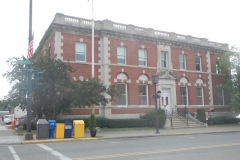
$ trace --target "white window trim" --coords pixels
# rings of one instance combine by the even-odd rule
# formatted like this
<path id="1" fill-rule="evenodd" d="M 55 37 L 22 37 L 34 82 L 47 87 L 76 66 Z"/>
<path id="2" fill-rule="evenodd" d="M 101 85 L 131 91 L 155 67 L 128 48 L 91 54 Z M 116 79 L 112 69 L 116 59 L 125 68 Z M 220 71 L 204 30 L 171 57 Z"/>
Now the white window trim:
<path id="1" fill-rule="evenodd" d="M 126 97 L 126 105 L 118 105 L 117 103 L 117 107 L 122 108 L 126 108 L 128 105 L 128 96 L 127 83 L 117 83 L 120 84 L 124 84 L 125 85 Z"/>
<path id="2" fill-rule="evenodd" d="M 201 88 L 202 95 L 201 99 L 202 97 L 202 104 L 201 105 L 197 104 L 199 106 L 204 106 L 204 96 L 203 87 L 198 87 L 195 89 L 200 88 Z M 198 95 L 196 93 L 196 98 L 198 98 Z"/>
<path id="3" fill-rule="evenodd" d="M 182 87 L 186 88 L 186 104 L 181 104 L 182 106 L 186 106 L 184 105 L 188 106 L 189 102 L 188 101 L 188 87 L 184 86 L 179 87 L 182 88 L 184 88 Z M 182 96 L 180 92 L 181 100 L 182 102 Z M 181 89 L 180 90 L 181 92 Z"/>
<path id="4" fill-rule="evenodd" d="M 169 52 L 167 51 L 161 50 L 160 53 L 159 58 L 160 56 L 160 66 L 159 64 L 160 68 L 170 68 L 169 67 Z M 162 64 L 162 60 L 166 61 L 166 66 L 164 67 Z M 166 59 L 162 59 L 162 54 L 165 54 L 166 55 Z"/>
<path id="5" fill-rule="evenodd" d="M 147 84 L 139 84 L 139 86 L 142 85 L 146 86 L 146 96 L 147 104 L 145 105 L 140 105 L 139 103 L 139 107 L 145 107 L 149 105 L 149 99 L 148 86 Z M 139 95 L 138 96 L 139 98 Z"/>
<path id="6" fill-rule="evenodd" d="M 75 61 L 79 62 L 86 62 L 87 50 L 86 43 L 84 42 L 76 42 L 75 45 Z M 77 53 L 76 48 L 78 44 L 84 44 L 85 48 L 85 59 L 83 61 L 81 60 L 77 60 L 76 56 L 77 58 Z M 80 54 L 79 53 L 79 55 L 80 55 Z"/>
<path id="7" fill-rule="evenodd" d="M 199 66 L 200 64 L 200 70 L 195 69 L 197 70 L 195 71 L 202 71 L 202 58 L 203 57 L 199 56 L 194 57 L 197 58 L 201 59 L 200 60 Z M 196 58 L 195 60 L 195 65 L 197 65 L 196 61 Z"/>
<path id="8" fill-rule="evenodd" d="M 126 65 L 127 61 L 126 63 L 127 59 L 126 61 L 126 46 L 117 46 L 117 49 L 118 50 L 118 47 L 119 48 L 123 48 L 124 50 L 124 63 L 118 63 L 118 55 L 119 57 L 118 52 L 118 51 L 117 50 L 117 59 L 117 64 L 122 65 Z"/>
<path id="9" fill-rule="evenodd" d="M 180 57 L 179 60 L 180 65 L 179 66 L 180 70 L 187 70 L 186 67 L 186 62 L 187 64 L 186 59 L 186 55 L 181 53 L 181 54 L 178 55 L 182 55 L 184 58 L 184 63 L 185 61 L 184 66 L 184 68 L 181 68 L 181 63 L 182 65 L 183 61 L 181 61 Z"/>
<path id="10" fill-rule="evenodd" d="M 218 60 L 216 62 L 216 74 L 221 74 L 221 62 L 222 61 Z"/>
<path id="11" fill-rule="evenodd" d="M 147 66 L 147 53 L 146 49 L 142 48 L 138 50 L 138 59 L 139 57 L 138 62 L 140 58 L 139 55 L 140 50 L 144 51 L 144 53 L 145 65 L 138 64 L 140 65 L 138 66 Z"/>

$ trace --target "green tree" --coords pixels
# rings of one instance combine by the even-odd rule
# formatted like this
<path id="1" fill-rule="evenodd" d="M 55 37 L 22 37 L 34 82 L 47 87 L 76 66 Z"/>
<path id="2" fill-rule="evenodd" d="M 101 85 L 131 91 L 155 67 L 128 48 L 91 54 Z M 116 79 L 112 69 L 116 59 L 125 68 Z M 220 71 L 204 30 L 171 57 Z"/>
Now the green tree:
<path id="1" fill-rule="evenodd" d="M 203 109 L 197 109 L 197 119 L 202 122 L 206 122 L 206 117 L 205 110 Z"/>
<path id="2" fill-rule="evenodd" d="M 74 71 L 72 67 L 68 64 L 64 63 L 60 60 L 56 59 L 52 59 L 35 53 L 35 56 L 32 65 L 33 70 L 32 85 L 33 89 L 32 96 L 32 105 L 33 115 L 39 115 L 37 116 L 45 115 L 47 119 L 56 119 L 58 114 L 68 110 L 72 101 L 71 97 L 73 95 L 72 91 L 74 87 L 74 82 L 71 81 L 69 74 Z M 11 105 L 15 106 L 19 106 L 24 109 L 27 103 L 26 97 L 27 91 L 27 73 L 28 65 L 16 64 L 16 60 L 20 60 L 22 58 L 13 58 L 8 61 L 9 66 L 13 68 L 4 75 L 13 85 L 13 86 L 9 94 L 7 99 Z M 43 83 L 40 86 L 39 82 L 39 72 L 43 72 L 41 73 Z"/>
<path id="3" fill-rule="evenodd" d="M 227 76 L 226 80 L 224 84 L 224 87 L 228 94 L 231 98 L 230 104 L 233 109 L 237 111 L 240 111 L 240 51 L 236 48 L 232 48 L 230 51 L 225 54 L 225 59 L 223 65 L 230 70 L 231 70 L 231 72 L 227 72 L 226 76 Z"/>
<path id="4" fill-rule="evenodd" d="M 120 95 L 120 92 L 116 89 L 114 85 L 107 87 L 102 83 L 93 78 L 87 80 L 81 81 L 77 84 L 74 97 L 74 106 L 79 106 L 77 107 L 83 108 L 87 106 L 92 108 L 92 112 L 94 115 L 94 106 L 97 105 L 104 105 L 102 106 L 108 105 L 106 104 L 115 98 L 115 97 Z"/>
<path id="5" fill-rule="evenodd" d="M 7 101 L 5 100 L 1 100 L 0 103 L 0 111 L 1 111 L 9 110 L 8 106 L 9 108 L 9 106 Z"/>
<path id="6" fill-rule="evenodd" d="M 15 63 L 19 60 L 23 60 L 25 58 L 21 58 L 13 57 L 8 60 L 7 63 L 10 69 L 10 70 L 3 74 L 3 77 L 7 78 L 7 79 L 12 86 L 12 87 L 8 94 L 4 99 L 7 104 L 11 106 L 18 106 L 24 109 L 26 108 L 27 100 L 26 101 L 27 85 L 27 65 L 22 65 Z"/>

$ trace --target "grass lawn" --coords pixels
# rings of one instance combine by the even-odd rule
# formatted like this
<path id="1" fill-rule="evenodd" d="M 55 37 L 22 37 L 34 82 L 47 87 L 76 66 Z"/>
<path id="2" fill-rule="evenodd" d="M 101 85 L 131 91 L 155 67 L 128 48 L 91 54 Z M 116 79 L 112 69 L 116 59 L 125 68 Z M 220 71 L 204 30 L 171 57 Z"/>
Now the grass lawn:
<path id="1" fill-rule="evenodd" d="M 15 129 L 14 134 L 19 135 L 23 135 L 28 132 L 26 131 L 28 130 L 19 129 L 17 130 L 16 131 Z M 31 130 L 31 133 L 36 133 L 36 130 Z"/>

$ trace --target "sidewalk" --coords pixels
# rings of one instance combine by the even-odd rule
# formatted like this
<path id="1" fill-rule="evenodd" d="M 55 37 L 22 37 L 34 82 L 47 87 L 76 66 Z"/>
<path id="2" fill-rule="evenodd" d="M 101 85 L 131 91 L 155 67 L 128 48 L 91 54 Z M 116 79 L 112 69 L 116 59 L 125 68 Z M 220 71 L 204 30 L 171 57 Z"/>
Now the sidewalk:
<path id="1" fill-rule="evenodd" d="M 36 140 L 35 136 L 37 135 L 33 134 L 34 140 L 30 140 L 26 141 L 24 135 L 20 136 L 17 136 L 13 134 L 13 130 L 7 128 L 3 129 L 4 126 L 0 126 L 0 145 L 3 144 L 25 144 L 36 143 L 57 142 L 69 141 L 84 140 L 106 139 L 125 138 L 134 138 L 147 137 L 168 136 L 179 136 L 183 135 L 200 134 L 222 133 L 231 132 L 240 132 L 240 124 L 235 124 L 237 125 L 219 125 L 211 126 L 203 128 L 193 128 L 171 129 L 161 129 L 159 130 L 160 134 L 156 134 L 156 130 L 153 128 L 151 129 L 147 128 L 141 128 L 133 129 L 135 128 L 127 129 L 103 129 L 98 131 L 97 133 L 97 137 L 95 138 L 91 138 L 90 135 L 89 131 L 85 131 L 85 137 L 83 138 L 76 138 L 56 139 Z"/>
<path id="2" fill-rule="evenodd" d="M 9 144 L 21 144 L 21 140 L 20 137 L 19 137 L 14 134 L 14 130 L 8 128 L 8 126 L 5 126 L 0 124 L 0 145 Z"/>

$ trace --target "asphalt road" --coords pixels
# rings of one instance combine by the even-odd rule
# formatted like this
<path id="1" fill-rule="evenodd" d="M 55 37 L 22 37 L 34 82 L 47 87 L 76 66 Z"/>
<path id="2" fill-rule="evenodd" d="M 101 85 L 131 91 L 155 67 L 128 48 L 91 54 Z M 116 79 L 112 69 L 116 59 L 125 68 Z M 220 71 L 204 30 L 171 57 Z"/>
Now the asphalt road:
<path id="1" fill-rule="evenodd" d="M 6 145 L 0 146 L 0 159 L 3 160 L 71 160 L 96 160 L 100 159 L 117 160 L 189 160 L 227 160 L 240 160 L 240 133 L 234 133 L 204 134 L 176 136 L 166 136 L 139 138 L 115 139 L 96 140 L 86 141 L 81 141 L 63 142 L 53 143 L 35 144 L 10 146 Z"/>

